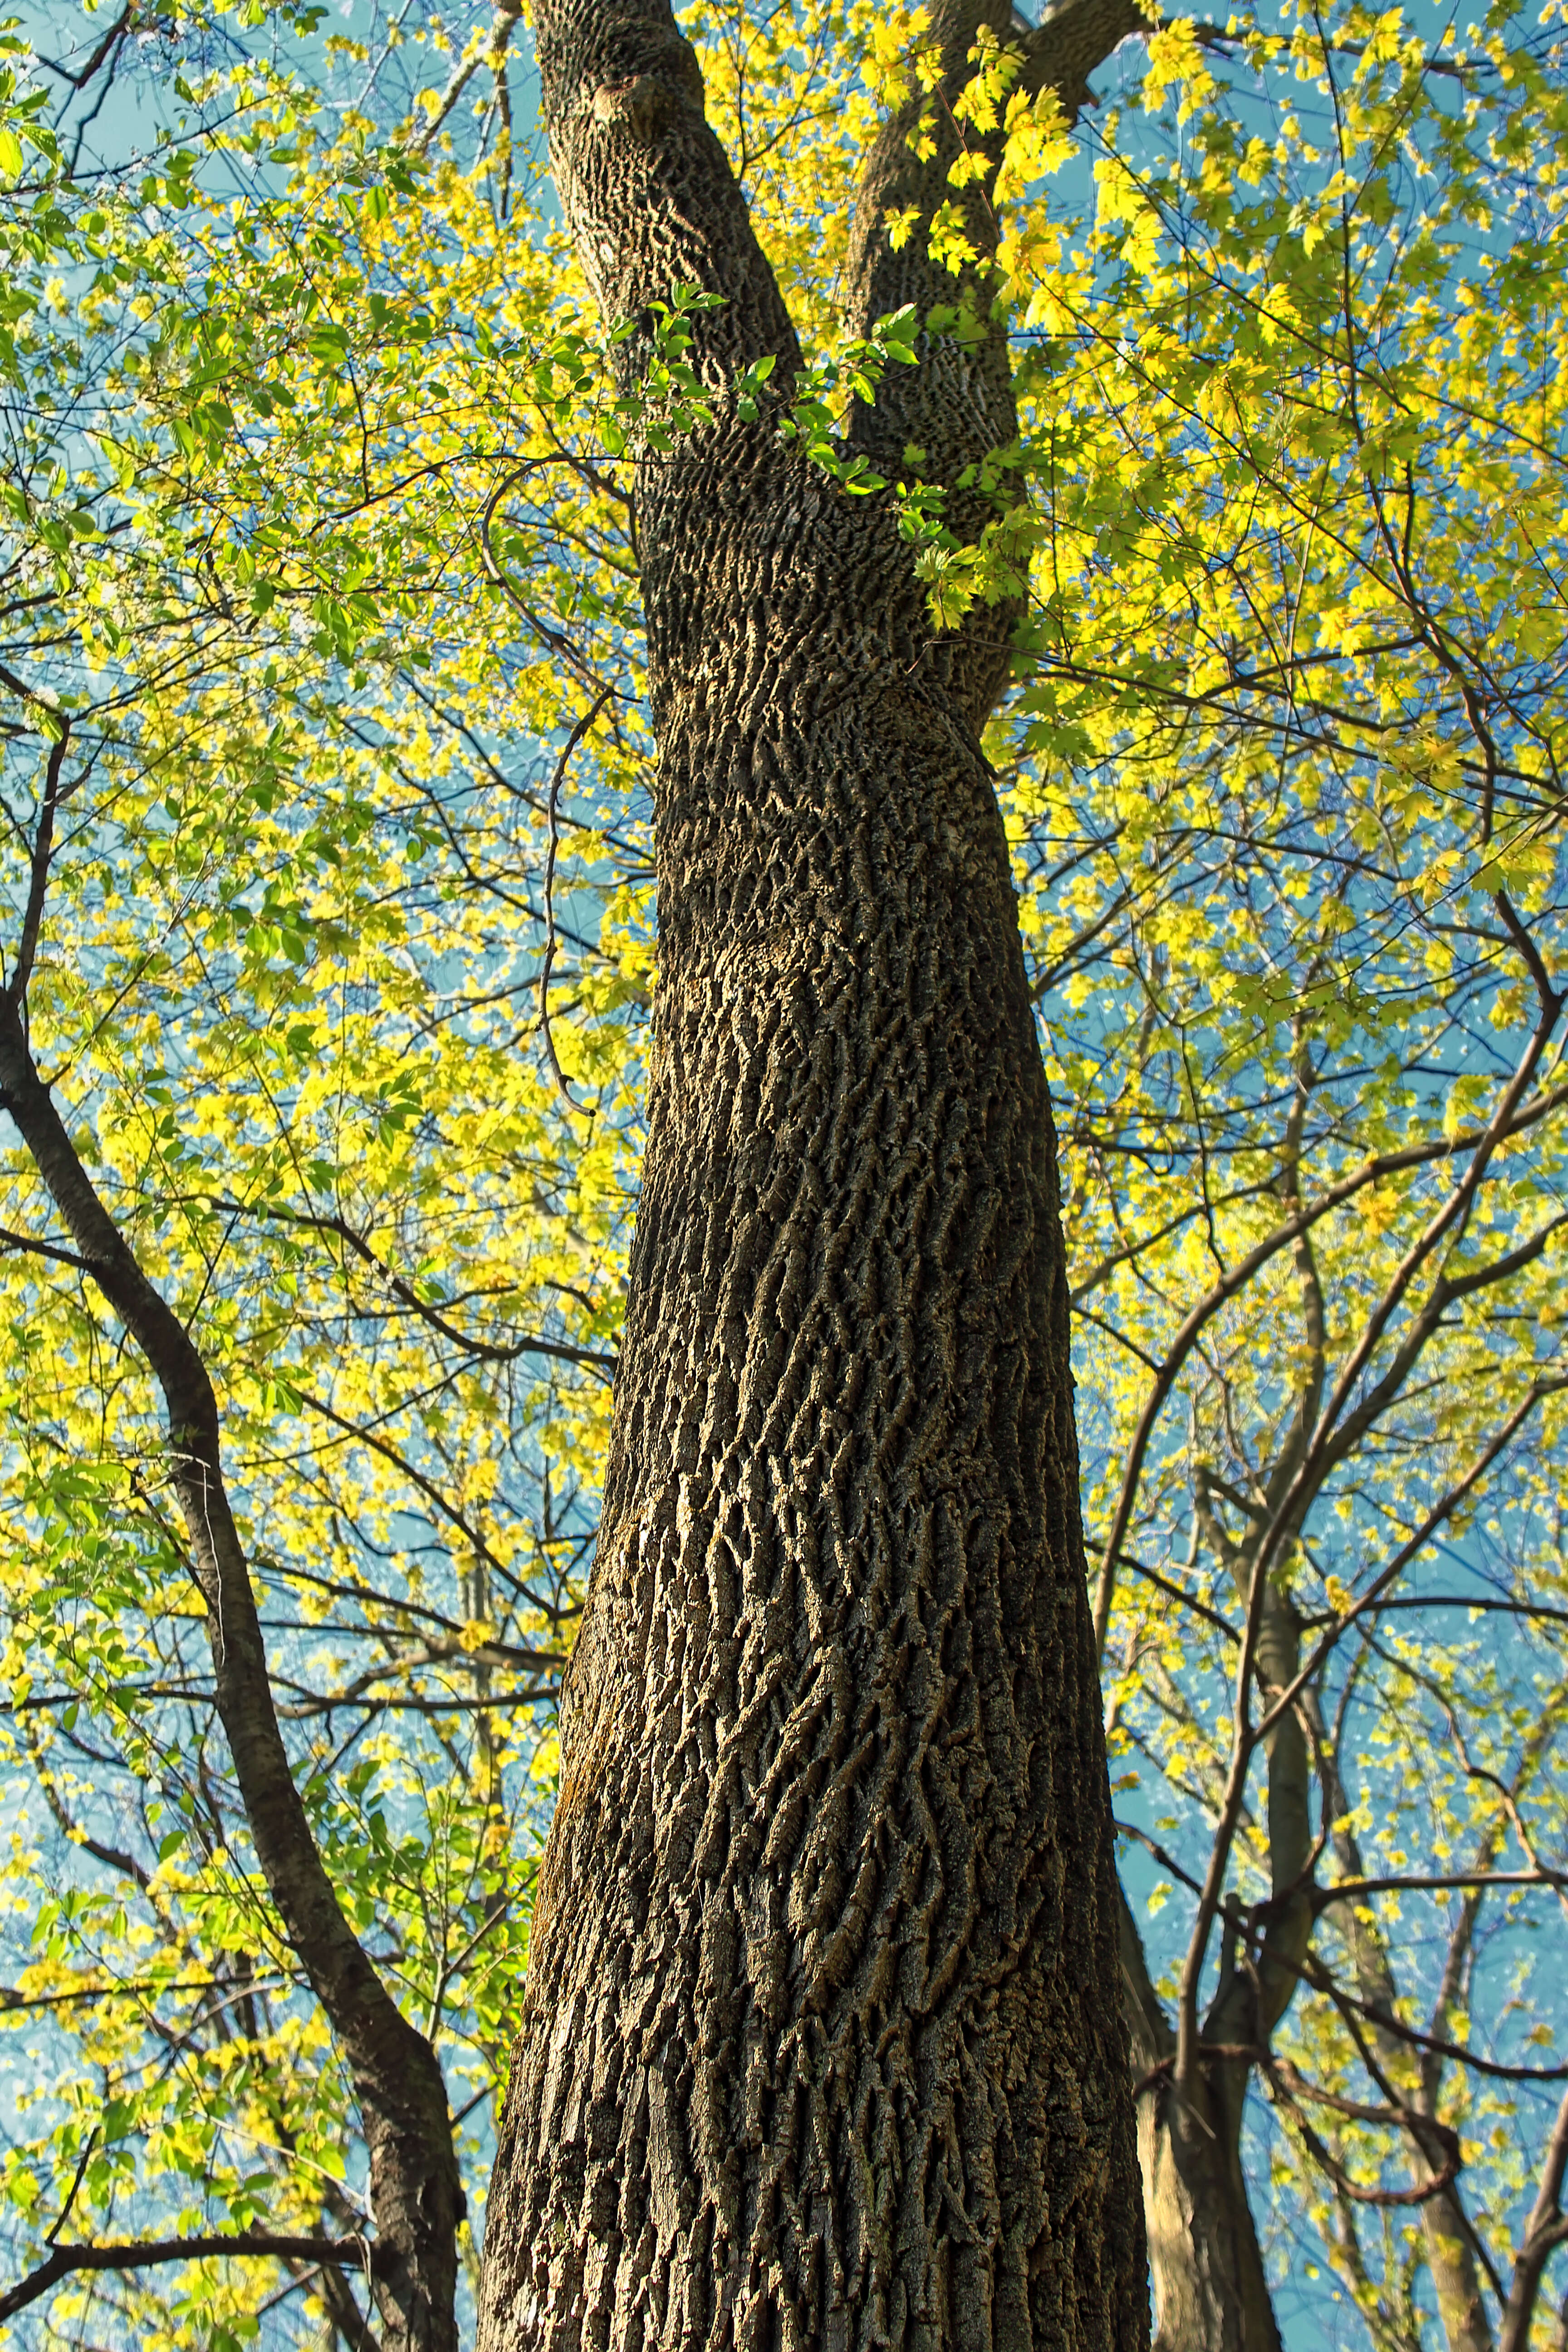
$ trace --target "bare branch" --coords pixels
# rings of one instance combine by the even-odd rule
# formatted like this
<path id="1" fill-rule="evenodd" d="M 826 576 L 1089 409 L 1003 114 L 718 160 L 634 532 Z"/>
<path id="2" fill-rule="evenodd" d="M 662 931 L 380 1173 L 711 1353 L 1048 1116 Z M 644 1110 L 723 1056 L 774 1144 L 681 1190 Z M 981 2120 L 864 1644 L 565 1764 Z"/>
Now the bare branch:
<path id="1" fill-rule="evenodd" d="M 391 1268 L 350 1222 L 335 1213 L 298 1211 L 268 1202 L 247 1205 L 226 1196 L 211 1196 L 212 1203 L 227 1213 L 289 1224 L 330 1234 L 342 1241 L 362 1263 L 376 1274 L 397 1298 L 431 1328 L 478 1360 L 505 1363 L 533 1355 L 588 1368 L 607 1377 L 614 1376 L 616 1355 L 533 1335 L 502 1344 L 482 1339 L 462 1331 Z"/>
<path id="2" fill-rule="evenodd" d="M 1568 2242 L 1568 2218 L 1562 2212 L 1562 2195 L 1568 2165 L 1568 2096 L 1565 2093 L 1557 2114 L 1545 2160 L 1541 2184 L 1516 2259 L 1504 2315 L 1498 2352 L 1526 2352 L 1533 2313 L 1547 2260 L 1557 2246 Z"/>
<path id="3" fill-rule="evenodd" d="M 82 1272 L 91 1272 L 89 1261 L 79 1254 L 61 1245 L 0 1227 L 0 1247 L 43 1257 Z"/>
<path id="4" fill-rule="evenodd" d="M 545 943 L 539 981 L 540 1021 L 550 1067 L 559 1092 L 570 1108 L 580 1109 L 562 1071 L 553 1040 L 549 1010 L 549 985 L 556 942 L 553 895 L 559 841 L 558 813 L 560 791 L 573 753 L 589 730 L 613 692 L 614 687 L 607 684 L 574 725 L 558 760 L 552 779 L 548 797 L 549 839 L 544 888 Z"/>
<path id="5" fill-rule="evenodd" d="M 295 2259 L 355 2269 L 368 2268 L 371 2249 L 367 2239 L 329 2240 L 252 2231 L 237 2233 L 216 2233 L 120 2245 L 58 2247 L 49 2259 L 0 2296 L 0 2323 L 5 2323 L 71 2274 L 85 2272 L 128 2272 L 175 2262 L 217 2256 L 283 2260 Z"/>
<path id="6" fill-rule="evenodd" d="M 458 63 L 413 147 L 416 153 L 426 154 L 474 75 L 484 67 L 498 74 L 501 71 L 509 46 L 521 16 L 521 0 L 503 0 L 497 7 L 487 37 L 474 40 Z"/>
<path id="7" fill-rule="evenodd" d="M 1359 1899 L 1378 1893 L 1438 1892 L 1473 1888 L 1541 1886 L 1568 1887 L 1568 1874 L 1537 1869 L 1515 1874 L 1478 1871 L 1458 1874 L 1399 1875 L 1346 1880 L 1312 1889 L 1311 1897 L 1315 1909 L 1321 1911 L 1337 1901 Z"/>
<path id="8" fill-rule="evenodd" d="M 28 894 L 14 970 L 5 991 L 14 1005 L 23 1007 L 37 950 L 52 860 L 55 817 L 59 798 L 60 774 L 69 740 L 70 719 L 60 713 L 54 719 L 60 730 L 49 751 L 31 859 Z"/>
<path id="9" fill-rule="evenodd" d="M 1116 1570 L 1134 1508 L 1150 1440 L 1181 1370 L 1212 1318 L 1275 1256 L 1324 1218 L 1388 1176 L 1487 1147 L 1489 1159 L 1498 1141 L 1508 1139 L 1568 1102 L 1568 1084 L 1559 1084 L 1518 1108 L 1504 1122 L 1491 1121 L 1488 1128 L 1368 1159 L 1350 1176 L 1331 1186 L 1266 1235 L 1193 1307 L 1173 1338 L 1129 1446 L 1121 1487 L 1100 1562 L 1096 1592 L 1095 1622 L 1098 1654 L 1102 1654 L 1115 1589 Z"/>

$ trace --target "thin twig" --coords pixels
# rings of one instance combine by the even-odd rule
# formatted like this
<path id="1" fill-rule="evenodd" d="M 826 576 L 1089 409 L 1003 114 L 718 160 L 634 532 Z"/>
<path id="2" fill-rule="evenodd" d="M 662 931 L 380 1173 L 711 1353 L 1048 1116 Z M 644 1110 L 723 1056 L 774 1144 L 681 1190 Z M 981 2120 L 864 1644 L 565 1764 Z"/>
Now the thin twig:
<path id="1" fill-rule="evenodd" d="M 60 732 L 49 751 L 31 863 L 29 890 L 17 951 L 16 967 L 5 992 L 20 1011 L 35 961 L 52 856 L 55 816 L 59 798 L 60 773 L 69 740 L 70 721 L 68 716 L 55 714 Z"/>
<path id="2" fill-rule="evenodd" d="M 571 1091 L 559 1063 L 551 1026 L 548 996 L 550 976 L 555 951 L 553 893 L 559 836 L 558 819 L 559 794 L 571 757 L 614 692 L 613 685 L 605 685 L 572 730 L 556 765 L 548 796 L 549 841 L 544 892 L 546 938 L 539 984 L 541 1026 L 552 1073 L 562 1097 L 572 1109 L 582 1109 Z"/>

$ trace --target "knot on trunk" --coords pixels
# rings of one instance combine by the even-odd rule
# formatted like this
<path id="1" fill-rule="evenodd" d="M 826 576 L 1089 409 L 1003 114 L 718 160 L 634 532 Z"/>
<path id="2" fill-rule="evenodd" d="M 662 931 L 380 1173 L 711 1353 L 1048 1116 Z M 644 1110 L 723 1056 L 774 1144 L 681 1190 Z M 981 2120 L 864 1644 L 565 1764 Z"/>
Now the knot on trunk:
<path id="1" fill-rule="evenodd" d="M 624 80 L 603 85 L 593 93 L 592 111 L 595 123 L 604 128 L 624 127 L 640 145 L 651 146 L 660 126 L 679 104 L 679 95 L 651 75 L 642 74 Z"/>

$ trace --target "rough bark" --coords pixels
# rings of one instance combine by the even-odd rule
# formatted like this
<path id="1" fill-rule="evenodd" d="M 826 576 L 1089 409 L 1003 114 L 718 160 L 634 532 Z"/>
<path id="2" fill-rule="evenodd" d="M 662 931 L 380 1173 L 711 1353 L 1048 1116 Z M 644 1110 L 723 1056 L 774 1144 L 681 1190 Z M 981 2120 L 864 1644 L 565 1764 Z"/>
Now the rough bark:
<path id="1" fill-rule="evenodd" d="M 490 2207 L 479 2339 L 485 2352 L 534 2346 L 1136 2347 L 1147 2341 L 1145 2271 L 1119 1998 L 1109 1801 L 1079 1527 L 1054 1137 L 1025 979 L 1005 843 L 977 731 L 1001 676 L 963 640 L 936 648 L 909 555 L 877 501 L 846 498 L 763 418 L 748 427 L 732 413 L 639 475 L 638 510 L 658 767 L 660 960 L 647 1159 L 599 1553 L 563 1706 L 564 1762 Z M 658 0 L 544 0 L 536 19 L 546 119 L 565 214 L 608 315 L 636 317 L 679 276 L 722 293 L 688 354 L 717 393 L 763 351 L 795 364 L 795 339 L 702 108 L 692 57 Z"/>
<path id="2" fill-rule="evenodd" d="M 88 1273 L 143 1353 L 163 1391 L 169 1423 L 169 1472 L 185 1525 L 193 1570 L 207 1610 L 216 1707 L 227 1738 L 256 1855 L 289 1939 L 331 2023 L 350 2068 L 366 2136 L 374 2232 L 370 2269 L 387 2352 L 455 2352 L 456 2229 L 464 2210 L 442 2074 L 429 2042 L 404 2019 L 345 1919 L 322 1865 L 290 1769 L 273 1705 L 262 1633 L 223 1475 L 218 1408 L 207 1369 L 185 1328 L 145 1275 L 93 1186 L 29 1051 L 20 1007 L 30 952 L 0 995 L 0 1107 L 11 1116 L 59 1211 Z M 48 845 L 41 832 L 34 896 L 41 902 Z"/>
<path id="3" fill-rule="evenodd" d="M 969 61 L 984 29 L 1022 48 L 1025 58 L 1017 87 L 1029 94 L 1053 88 L 1070 120 L 1089 100 L 1088 75 L 1129 35 L 1149 29 L 1152 20 L 1131 0 L 1086 0 L 1048 10 L 1039 26 L 1026 32 L 1007 0 L 951 0 L 931 10 L 930 38 L 940 49 L 943 79 L 934 94 L 919 89 L 882 126 L 868 157 L 852 232 L 846 283 L 848 331 L 864 336 L 878 319 L 912 307 L 922 323 L 916 338 L 920 366 L 890 371 L 874 402 L 855 404 L 846 439 L 891 479 L 919 476 L 946 488 L 945 520 L 958 540 L 975 541 L 1003 506 L 1017 499 L 1004 460 L 1016 444 L 1017 420 L 1005 322 L 993 298 L 992 269 L 1000 227 L 984 179 L 954 190 L 948 173 L 961 153 L 984 152 L 993 170 L 1000 159 L 1001 131 L 984 135 L 954 116 L 953 101 L 974 68 Z M 984 722 L 1008 675 L 1008 638 L 1023 603 L 1022 595 L 974 609 L 959 632 L 929 646 L 930 671 L 946 679 L 977 727 Z M 957 272 L 931 260 L 928 231 L 936 209 L 955 203 L 977 257 Z M 934 331 L 926 323 L 933 309 L 970 314 L 963 331 Z M 918 217 L 912 232 L 895 248 L 885 216 L 910 211 Z M 910 145 L 920 125 L 932 152 L 923 157 Z"/>

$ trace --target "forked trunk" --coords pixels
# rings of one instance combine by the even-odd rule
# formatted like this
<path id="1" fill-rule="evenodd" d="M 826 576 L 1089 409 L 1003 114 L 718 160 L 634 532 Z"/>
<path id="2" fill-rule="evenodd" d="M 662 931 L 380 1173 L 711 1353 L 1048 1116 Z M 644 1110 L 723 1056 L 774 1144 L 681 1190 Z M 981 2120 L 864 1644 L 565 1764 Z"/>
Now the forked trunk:
<path id="1" fill-rule="evenodd" d="M 524 2027 L 515 2057 L 487 2237 L 481 2347 L 1120 2347 L 1147 2342 L 1144 2252 L 1120 2006 L 1107 1774 L 1079 1534 L 1068 1315 L 1050 1119 L 1005 845 L 968 670 L 935 646 L 909 553 L 877 500 L 849 499 L 762 421 L 731 411 L 661 467 L 644 466 L 638 513 L 659 759 L 660 957 L 649 1131 L 602 1536 L 565 1705 L 563 1790 L 540 1885 Z M 654 7 L 542 11 L 540 49 L 557 174 L 607 310 L 629 310 L 624 279 L 683 274 L 679 243 L 727 202 L 684 46 Z M 794 343 L 734 195 L 724 257 L 730 299 L 705 354 L 714 374 L 768 338 L 788 365 Z M 665 223 L 669 247 L 649 263 L 605 262 Z"/>

